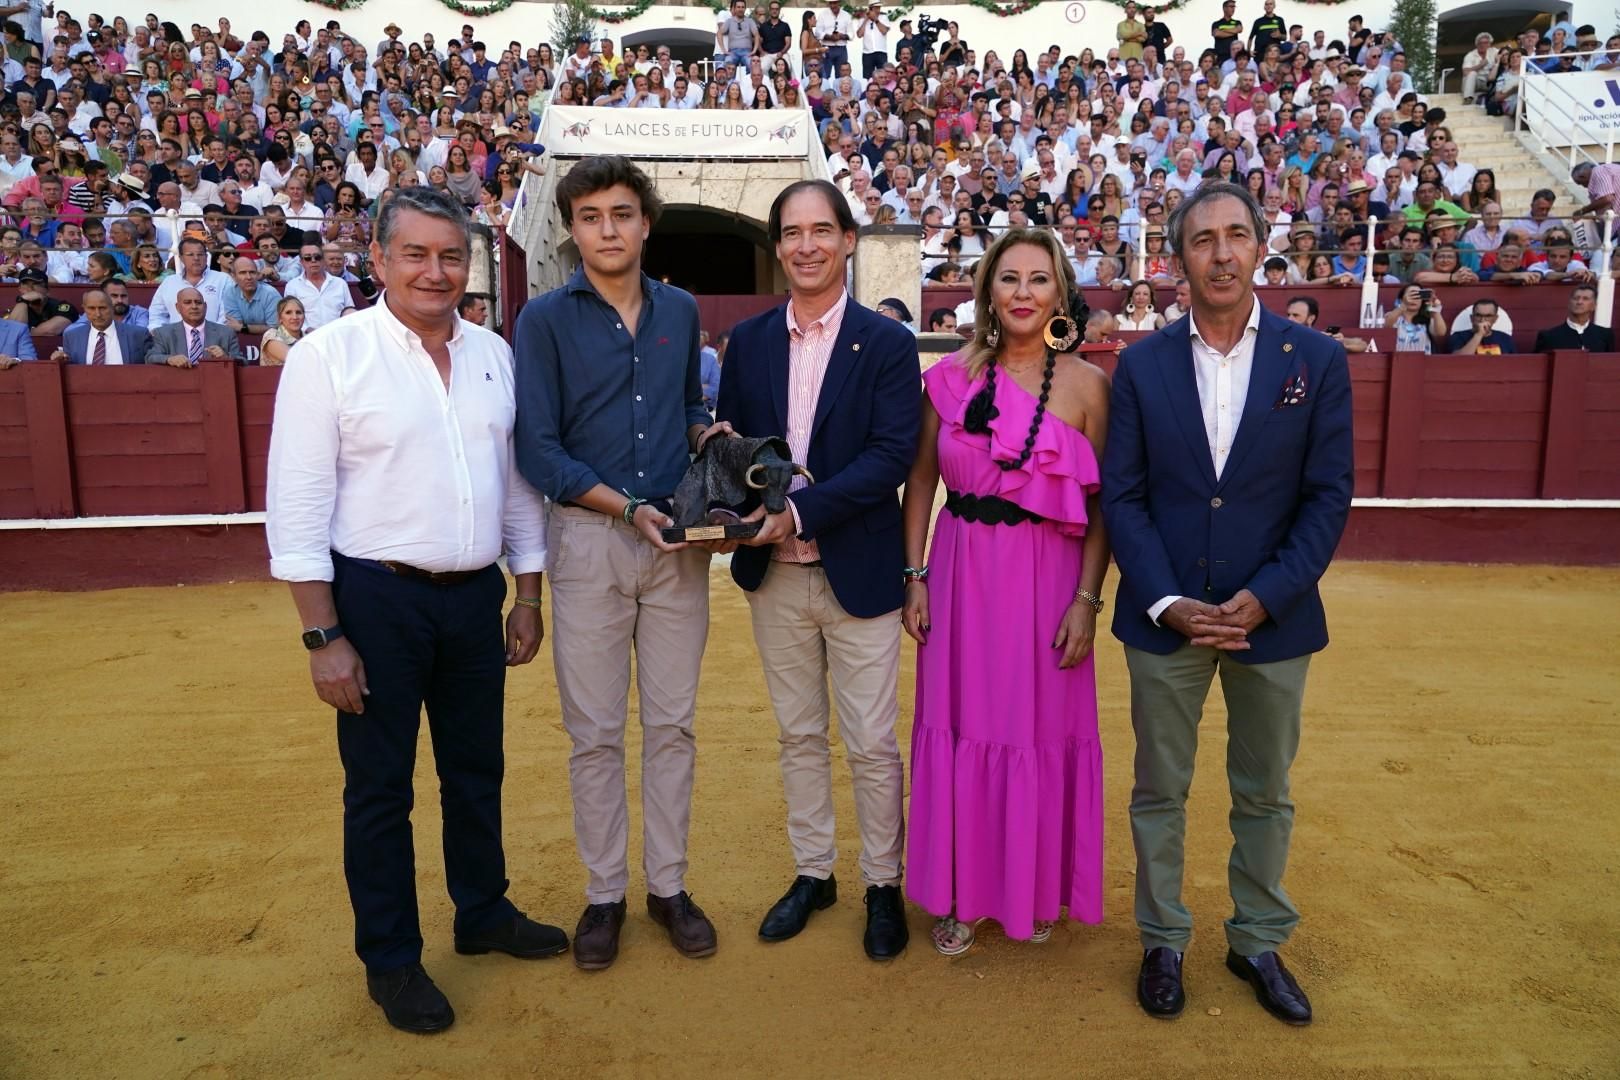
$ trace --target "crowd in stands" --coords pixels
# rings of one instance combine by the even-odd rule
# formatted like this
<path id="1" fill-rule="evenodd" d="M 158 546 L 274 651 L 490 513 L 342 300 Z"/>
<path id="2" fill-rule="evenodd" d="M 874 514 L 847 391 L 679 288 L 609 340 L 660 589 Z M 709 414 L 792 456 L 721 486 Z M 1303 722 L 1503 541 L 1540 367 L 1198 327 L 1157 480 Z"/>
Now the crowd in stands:
<path id="1" fill-rule="evenodd" d="M 1555 192 L 1539 190 L 1528 206 L 1503 206 L 1493 171 L 1464 160 L 1444 115 L 1415 90 L 1400 42 L 1352 17 L 1342 36 L 1282 20 L 1269 0 L 1246 26 L 1229 0 L 1206 35 L 1127 2 L 1110 46 L 978 52 L 953 23 L 905 17 L 891 28 L 880 4 L 853 11 L 832 0 L 789 23 L 779 5 L 736 2 L 718 19 L 713 59 L 683 64 L 662 44 L 620 54 L 613 40 L 489 48 L 467 23 L 456 40 L 406 40 L 396 24 L 375 44 L 302 19 L 277 42 L 261 30 L 239 38 L 228 18 L 184 30 L 149 13 L 138 23 L 23 5 L 4 23 L 6 92 L 0 110 L 0 280 L 20 286 L 9 318 L 46 337 L 86 323 L 87 315 L 50 292 L 52 285 L 94 284 L 119 319 L 152 330 L 182 320 L 181 291 L 200 293 L 207 322 L 259 337 L 268 363 L 299 335 L 353 309 L 351 284 L 370 290 L 364 253 L 378 209 L 401 186 L 429 185 L 455 194 L 484 225 L 505 225 L 527 172 L 543 172 L 539 116 L 552 103 L 638 108 L 810 108 L 831 170 L 860 223 L 921 226 L 923 271 L 930 284 L 967 284 L 975 261 L 999 229 L 1033 223 L 1054 229 L 1081 283 L 1121 294 L 1116 320 L 1147 329 L 1164 319 L 1142 297 L 1176 282 L 1166 221 L 1185 194 L 1214 179 L 1245 185 L 1263 204 L 1271 228 L 1261 280 L 1278 285 L 1359 285 L 1368 274 L 1398 285 L 1594 281 L 1602 231 L 1592 223 L 1620 185 L 1620 165 L 1587 171 L 1593 202 L 1568 218 L 1554 217 Z M 1462 68 L 1470 107 L 1511 112 L 1521 70 L 1620 69 L 1620 35 L 1595 57 L 1570 57 L 1574 48 L 1600 48 L 1591 28 L 1563 24 L 1501 45 L 1482 36 Z M 149 309 L 128 304 L 130 283 L 158 284 Z"/>

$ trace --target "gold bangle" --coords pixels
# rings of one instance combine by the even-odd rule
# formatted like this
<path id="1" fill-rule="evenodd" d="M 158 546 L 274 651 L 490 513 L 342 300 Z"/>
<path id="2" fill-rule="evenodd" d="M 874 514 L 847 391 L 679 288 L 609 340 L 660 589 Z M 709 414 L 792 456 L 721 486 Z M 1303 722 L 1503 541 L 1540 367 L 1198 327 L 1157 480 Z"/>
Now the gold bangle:
<path id="1" fill-rule="evenodd" d="M 1104 600 L 1081 587 L 1076 590 L 1074 600 L 1078 602 L 1083 602 L 1092 608 L 1095 614 L 1100 614 L 1104 606 Z"/>
<path id="2" fill-rule="evenodd" d="M 541 599 L 537 597 L 532 598 L 520 597 L 514 599 L 515 604 L 521 606 L 538 610 L 541 608 Z"/>

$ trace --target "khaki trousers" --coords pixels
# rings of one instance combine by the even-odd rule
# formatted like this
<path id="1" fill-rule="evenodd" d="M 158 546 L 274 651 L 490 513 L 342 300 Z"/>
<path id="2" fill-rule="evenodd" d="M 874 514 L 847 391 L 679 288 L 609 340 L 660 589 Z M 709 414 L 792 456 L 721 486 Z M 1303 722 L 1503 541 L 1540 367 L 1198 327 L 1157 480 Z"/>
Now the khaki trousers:
<path id="1" fill-rule="evenodd" d="M 824 879 L 832 874 L 836 853 L 829 745 L 829 675 L 851 772 L 862 850 L 859 869 L 867 885 L 899 885 L 902 874 L 903 826 L 903 768 L 895 734 L 901 627 L 898 611 L 867 620 L 849 615 L 835 599 L 822 567 L 773 561 L 760 587 L 748 595 L 755 637 L 779 728 L 780 762 L 788 811 L 787 832 L 799 874 Z"/>
<path id="2" fill-rule="evenodd" d="M 1182 899 L 1185 804 L 1193 776 L 1198 727 L 1212 681 L 1218 670 L 1228 714 L 1227 775 L 1231 797 L 1229 824 L 1233 838 L 1228 875 L 1234 914 L 1225 924 L 1227 942 L 1239 955 L 1250 956 L 1276 949 L 1288 939 L 1300 917 L 1282 885 L 1295 810 L 1289 793 L 1289 772 L 1300 738 L 1302 700 L 1310 656 L 1263 664 L 1245 664 L 1218 650 L 1186 644 L 1167 657 L 1126 647 L 1136 748 L 1130 817 L 1137 858 L 1135 915 L 1144 949 L 1166 946 L 1184 952 L 1191 939 L 1193 920 Z"/>
<path id="3" fill-rule="evenodd" d="M 695 755 L 693 723 L 700 668 L 708 627 L 708 552 L 698 548 L 662 553 L 623 522 L 586 509 L 553 505 L 547 522 L 553 617 L 551 639 L 564 725 L 573 745 L 569 763 L 577 846 L 588 873 L 587 902 L 618 902 L 628 891 L 628 821 L 624 739 L 627 720 L 632 646 L 634 650 L 642 732 L 643 865 L 648 891 L 667 898 L 683 890 Z"/>

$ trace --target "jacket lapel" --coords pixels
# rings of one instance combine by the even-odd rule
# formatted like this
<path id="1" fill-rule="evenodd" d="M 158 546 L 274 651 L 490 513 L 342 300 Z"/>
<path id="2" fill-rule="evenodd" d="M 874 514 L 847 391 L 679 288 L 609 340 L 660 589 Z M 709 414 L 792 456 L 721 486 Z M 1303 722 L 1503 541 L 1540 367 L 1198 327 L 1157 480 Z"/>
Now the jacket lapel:
<path id="1" fill-rule="evenodd" d="M 766 335 L 768 379 L 773 408 L 777 423 L 777 431 L 785 434 L 787 429 L 789 373 L 789 344 L 786 315 L 787 307 L 783 305 L 772 312 Z"/>
<path id="2" fill-rule="evenodd" d="M 851 296 L 847 301 L 838 337 L 828 361 L 817 400 L 817 407 L 810 434 L 811 444 L 832 410 L 842 386 L 861 359 L 861 350 L 871 327 L 871 319 L 882 317 L 859 305 Z"/>
<path id="3" fill-rule="evenodd" d="M 1221 475 L 1221 487 L 1238 471 L 1245 457 L 1262 438 L 1265 424 L 1272 406 L 1277 400 L 1287 373 L 1296 360 L 1293 354 L 1294 343 L 1288 339 L 1295 324 L 1275 316 L 1262 307 L 1247 393 L 1242 415 L 1230 455 Z"/>
<path id="4" fill-rule="evenodd" d="M 1171 402 L 1171 409 L 1191 453 L 1207 485 L 1214 487 L 1216 480 L 1198 393 L 1189 331 L 1190 317 L 1178 320 L 1167 328 L 1158 350 L 1159 367 Z"/>

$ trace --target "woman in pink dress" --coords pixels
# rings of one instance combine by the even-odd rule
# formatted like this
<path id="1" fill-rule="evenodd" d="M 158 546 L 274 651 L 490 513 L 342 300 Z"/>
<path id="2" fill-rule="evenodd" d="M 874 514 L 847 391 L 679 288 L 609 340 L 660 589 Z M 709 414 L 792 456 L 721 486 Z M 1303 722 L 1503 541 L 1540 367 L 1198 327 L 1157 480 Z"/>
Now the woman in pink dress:
<path id="1" fill-rule="evenodd" d="M 926 397 L 919 449 L 904 496 L 907 583 L 904 628 L 919 643 L 907 860 L 908 897 L 937 917 L 932 942 L 946 956 L 969 949 L 977 922 L 994 918 L 1011 939 L 1046 941 L 1065 907 L 1070 917 L 1094 924 L 1102 917 L 1102 770 L 1092 649 L 1109 555 L 1097 498 L 1109 385 L 1102 370 L 1067 353 L 1077 345 L 1084 316 L 1063 251 L 1047 230 L 1011 229 L 981 260 L 975 292 L 979 323 L 970 345 L 925 372 Z M 939 479 L 948 490 L 927 565 L 923 553 Z"/>

